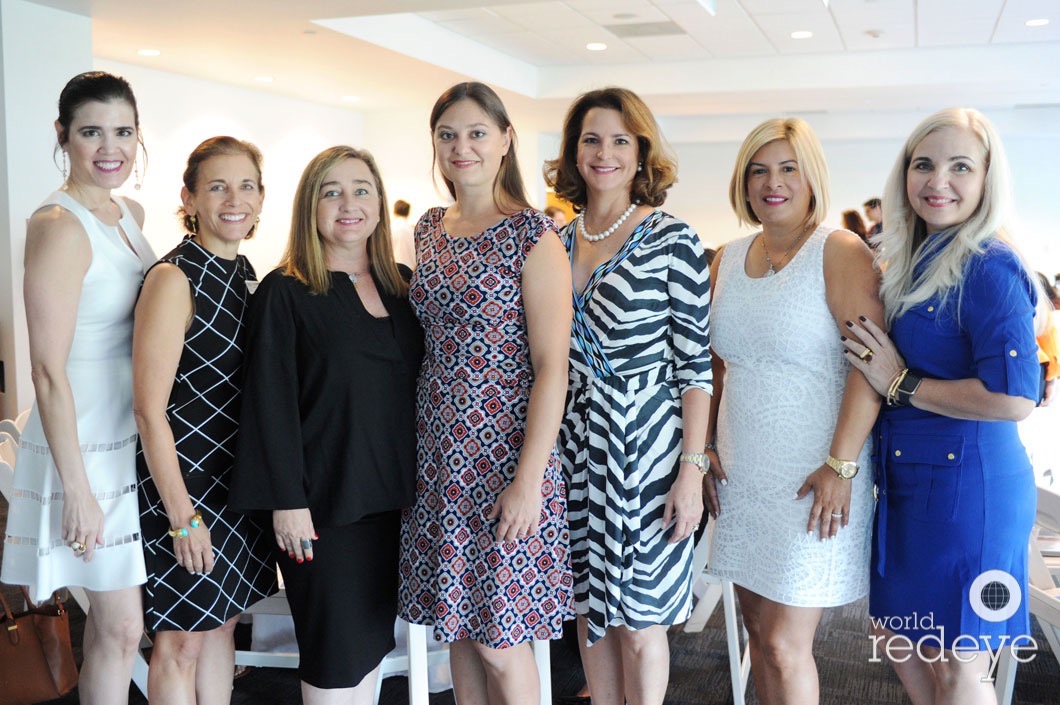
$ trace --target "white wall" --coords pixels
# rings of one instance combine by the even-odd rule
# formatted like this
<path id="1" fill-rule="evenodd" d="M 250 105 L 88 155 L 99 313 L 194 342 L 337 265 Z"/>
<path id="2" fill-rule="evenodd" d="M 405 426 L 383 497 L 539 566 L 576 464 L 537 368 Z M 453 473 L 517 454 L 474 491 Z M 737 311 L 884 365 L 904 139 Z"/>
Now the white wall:
<path id="1" fill-rule="evenodd" d="M 140 191 L 134 191 L 132 178 L 119 193 L 138 200 L 146 209 L 145 233 L 159 256 L 171 250 L 184 234 L 175 213 L 180 204 L 181 179 L 189 153 L 203 140 L 216 135 L 229 135 L 252 142 L 264 153 L 265 201 L 256 237 L 242 245 L 241 252 L 249 257 L 261 277 L 274 267 L 281 257 L 290 229 L 291 206 L 299 177 L 310 159 L 325 148 L 341 144 L 357 145 L 363 137 L 363 116 L 351 110 L 320 105 L 110 61 L 97 60 L 96 67 L 125 77 L 133 87 L 140 111 L 141 127 L 150 161 Z"/>
<path id="2" fill-rule="evenodd" d="M 92 68 L 91 23 L 88 18 L 17 0 L 3 0 L 0 10 L 0 360 L 4 360 L 6 393 L 0 395 L 0 417 L 9 418 L 32 403 L 33 393 L 29 375 L 29 357 L 22 291 L 22 277 L 26 218 L 49 192 L 60 185 L 62 176 L 52 160 L 57 97 L 62 86 L 73 75 Z"/>

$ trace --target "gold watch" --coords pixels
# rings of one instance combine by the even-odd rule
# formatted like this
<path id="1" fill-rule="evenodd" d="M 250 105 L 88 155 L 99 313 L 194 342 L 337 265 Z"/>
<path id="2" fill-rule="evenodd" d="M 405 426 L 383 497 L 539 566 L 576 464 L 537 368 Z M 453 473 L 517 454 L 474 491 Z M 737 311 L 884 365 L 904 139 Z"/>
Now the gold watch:
<path id="1" fill-rule="evenodd" d="M 858 464 L 854 461 L 846 461 L 837 459 L 830 455 L 826 459 L 826 464 L 834 470 L 841 478 L 849 480 L 854 478 L 858 474 L 859 468 Z"/>

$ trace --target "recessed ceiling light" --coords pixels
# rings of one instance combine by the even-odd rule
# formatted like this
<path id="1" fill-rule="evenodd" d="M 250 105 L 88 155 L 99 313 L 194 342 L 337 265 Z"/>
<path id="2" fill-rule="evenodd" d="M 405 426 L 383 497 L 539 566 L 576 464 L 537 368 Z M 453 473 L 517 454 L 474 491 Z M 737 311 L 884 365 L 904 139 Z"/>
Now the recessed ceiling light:
<path id="1" fill-rule="evenodd" d="M 258 82 L 265 83 L 270 83 L 275 79 L 271 76 L 257 76 L 254 80 Z"/>
<path id="2" fill-rule="evenodd" d="M 141 49 L 137 51 L 138 55 L 146 57 L 156 57 L 161 54 L 160 50 L 154 49 Z"/>
<path id="3" fill-rule="evenodd" d="M 607 49 L 607 44 L 600 42 L 591 42 L 586 45 L 586 49 L 590 51 L 603 51 Z"/>
<path id="4" fill-rule="evenodd" d="M 1035 19 L 1026 20 L 1025 25 L 1028 27 L 1039 27 L 1048 25 L 1050 22 L 1050 20 L 1046 18 L 1039 18 Z"/>
<path id="5" fill-rule="evenodd" d="M 361 100 L 360 96 L 354 95 L 346 95 L 342 97 L 342 101 L 351 102 L 358 102 Z"/>
<path id="6" fill-rule="evenodd" d="M 806 39 L 814 37 L 813 32 L 805 30 L 801 30 L 799 31 L 795 31 L 790 34 L 791 39 Z"/>

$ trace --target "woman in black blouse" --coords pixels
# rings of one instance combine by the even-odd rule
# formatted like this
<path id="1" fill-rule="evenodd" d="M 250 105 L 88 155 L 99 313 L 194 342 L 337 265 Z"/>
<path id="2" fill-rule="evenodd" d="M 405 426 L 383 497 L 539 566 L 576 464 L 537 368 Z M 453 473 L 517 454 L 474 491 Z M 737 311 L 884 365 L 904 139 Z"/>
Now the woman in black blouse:
<path id="1" fill-rule="evenodd" d="M 422 353 L 422 333 L 407 299 L 409 270 L 394 263 L 386 196 L 377 166 L 368 152 L 343 146 L 326 149 L 306 166 L 295 196 L 290 237 L 281 265 L 263 279 L 253 298 L 249 320 L 240 439 L 230 504 L 242 510 L 272 510 L 278 562 L 284 577 L 299 646 L 303 702 L 372 703 L 379 662 L 393 647 L 393 625 L 396 614 L 399 510 L 413 502 L 415 493 L 415 384 Z"/>

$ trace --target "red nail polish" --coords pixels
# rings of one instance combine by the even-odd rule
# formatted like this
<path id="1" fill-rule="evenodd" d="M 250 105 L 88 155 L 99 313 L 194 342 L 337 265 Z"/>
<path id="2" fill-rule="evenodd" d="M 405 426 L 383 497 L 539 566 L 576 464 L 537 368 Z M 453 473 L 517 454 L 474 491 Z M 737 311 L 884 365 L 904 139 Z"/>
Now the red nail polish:
<path id="1" fill-rule="evenodd" d="M 308 556 L 307 555 L 306 560 L 312 562 L 313 558 L 312 556 Z"/>
<path id="2" fill-rule="evenodd" d="M 318 540 L 319 538 L 320 537 L 316 534 L 314 534 L 314 540 Z"/>
<path id="3" fill-rule="evenodd" d="M 293 559 L 295 558 L 295 554 L 293 553 L 289 553 L 289 558 Z"/>
<path id="4" fill-rule="evenodd" d="M 303 563 L 303 559 L 298 557 L 297 562 L 299 564 Z"/>

